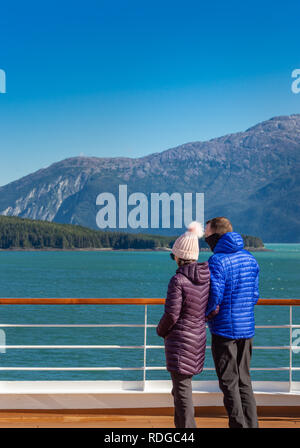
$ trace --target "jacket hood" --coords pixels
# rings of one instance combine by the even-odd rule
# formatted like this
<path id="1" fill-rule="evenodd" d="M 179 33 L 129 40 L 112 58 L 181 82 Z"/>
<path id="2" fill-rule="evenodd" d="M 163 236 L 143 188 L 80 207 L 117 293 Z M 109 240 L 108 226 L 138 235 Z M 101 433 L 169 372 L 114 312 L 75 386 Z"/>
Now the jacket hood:
<path id="1" fill-rule="evenodd" d="M 198 284 L 205 283 L 209 280 L 210 276 L 209 267 L 208 262 L 204 262 L 198 263 L 199 262 L 194 262 L 179 267 L 176 271 L 176 274 L 180 273 L 184 275 L 190 280 L 194 283 Z"/>
<path id="2" fill-rule="evenodd" d="M 244 244 L 242 236 L 239 233 L 235 232 L 228 232 L 221 236 L 221 237 L 218 241 L 214 249 L 214 253 L 231 253 L 236 252 L 244 248 Z"/>

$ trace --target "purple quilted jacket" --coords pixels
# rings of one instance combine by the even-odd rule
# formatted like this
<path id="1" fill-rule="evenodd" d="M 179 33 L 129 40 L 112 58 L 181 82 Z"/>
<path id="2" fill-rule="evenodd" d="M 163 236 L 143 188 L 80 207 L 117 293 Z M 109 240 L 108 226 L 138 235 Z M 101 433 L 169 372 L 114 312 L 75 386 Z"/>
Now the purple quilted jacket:
<path id="1" fill-rule="evenodd" d="M 156 329 L 158 335 L 165 338 L 165 350 L 167 370 L 189 375 L 199 374 L 203 369 L 205 354 L 206 340 L 205 313 L 209 295 L 210 277 L 208 262 L 195 262 L 181 266 L 177 269 L 175 274 L 170 280 L 168 286 L 167 297 L 165 303 L 165 311 Z"/>

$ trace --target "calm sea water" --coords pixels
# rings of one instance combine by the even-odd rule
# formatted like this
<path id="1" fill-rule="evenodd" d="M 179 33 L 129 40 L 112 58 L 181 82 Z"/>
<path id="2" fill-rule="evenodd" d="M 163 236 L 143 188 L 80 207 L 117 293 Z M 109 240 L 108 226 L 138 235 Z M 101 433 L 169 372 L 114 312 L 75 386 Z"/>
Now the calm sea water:
<path id="1" fill-rule="evenodd" d="M 175 273 L 176 265 L 165 252 L 58 252 L 39 251 L 35 252 L 0 252 L 0 271 L 1 297 L 41 297 L 112 298 L 165 297 L 169 279 Z M 86 305 L 45 305 L 41 306 L 27 305 L 0 305 L 0 324 L 71 324 L 144 323 L 144 306 L 134 305 Z M 30 349 L 8 349 L 0 354 L 1 366 L 46 367 L 141 367 L 143 363 L 143 349 L 48 349 L 44 350 Z M 1 328 L 0 339 L 5 339 L 8 345 L 143 345 L 143 328 Z M 260 298 L 300 298 L 300 244 L 266 244 L 273 251 L 253 253 L 260 265 Z M 46 371 L 0 371 L 0 380 L 86 380 L 107 379 L 142 380 L 142 371 L 131 371 L 106 372 Z M 283 367 L 289 365 L 289 350 L 253 350 L 252 367 Z M 289 306 L 256 306 L 256 325 L 289 324 Z M 257 329 L 254 341 L 255 345 L 279 346 L 289 344 L 289 329 Z M 288 373 L 281 371 L 265 372 L 253 370 L 252 379 L 257 380 L 288 380 Z M 165 366 L 164 349 L 147 349 L 147 366 Z M 163 305 L 148 306 L 148 324 L 157 324 L 163 312 Z M 149 328 L 147 335 L 149 345 L 163 345 L 163 340 L 156 335 L 155 328 Z M 169 373 L 165 371 L 147 371 L 147 379 L 170 379 Z M 197 380 L 216 379 L 215 372 L 204 372 L 193 379 Z M 300 307 L 293 307 L 293 324 L 300 324 Z M 214 367 L 211 354 L 208 348 L 205 367 Z M 293 366 L 300 366 L 300 353 L 293 353 Z M 199 261 L 207 260 L 211 253 L 201 252 Z M 292 379 L 300 381 L 300 375 L 295 372 Z M 210 335 L 207 329 L 208 341 L 210 345 Z"/>

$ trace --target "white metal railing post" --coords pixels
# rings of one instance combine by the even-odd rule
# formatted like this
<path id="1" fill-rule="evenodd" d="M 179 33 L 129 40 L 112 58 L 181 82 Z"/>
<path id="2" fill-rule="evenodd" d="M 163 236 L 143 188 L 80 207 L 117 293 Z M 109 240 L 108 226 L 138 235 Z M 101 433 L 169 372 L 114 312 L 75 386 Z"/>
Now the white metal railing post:
<path id="1" fill-rule="evenodd" d="M 144 352 L 143 371 L 143 390 L 145 390 L 146 376 L 146 359 L 147 341 L 147 305 L 145 305 L 145 309 L 144 324 Z"/>
<path id="2" fill-rule="evenodd" d="M 290 306 L 289 318 L 289 330 L 290 334 L 289 353 L 289 392 L 293 391 L 292 390 L 292 366 L 293 362 L 292 357 L 292 320 L 292 306 Z"/>

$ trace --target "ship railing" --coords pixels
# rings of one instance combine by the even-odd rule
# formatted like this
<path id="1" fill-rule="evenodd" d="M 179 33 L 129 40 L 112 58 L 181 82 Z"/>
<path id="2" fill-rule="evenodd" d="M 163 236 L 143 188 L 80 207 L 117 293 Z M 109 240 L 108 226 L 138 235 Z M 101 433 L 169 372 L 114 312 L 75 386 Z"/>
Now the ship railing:
<path id="1" fill-rule="evenodd" d="M 0 366 L 0 371 L 16 370 L 27 371 L 115 371 L 136 370 L 143 371 L 143 389 L 145 389 L 146 377 L 146 372 L 152 370 L 166 370 L 166 366 L 147 366 L 147 349 L 164 349 L 164 345 L 147 345 L 147 328 L 156 328 L 156 325 L 148 324 L 147 319 L 147 314 L 148 306 L 165 304 L 165 299 L 161 298 L 0 298 L 0 305 L 139 305 L 144 306 L 144 324 L 8 324 L 0 323 L 0 328 L 11 327 L 18 328 L 22 327 L 63 328 L 79 328 L 112 327 L 116 328 L 121 327 L 140 327 L 144 328 L 144 336 L 143 345 L 30 345 L 0 345 L 0 349 L 36 349 L 40 350 L 51 349 L 143 349 L 143 365 L 140 367 L 78 367 L 74 366 L 70 367 L 25 367 L 21 366 L 15 367 L 6 367 Z M 289 350 L 289 365 L 281 367 L 252 367 L 251 371 L 289 371 L 289 392 L 293 391 L 293 384 L 292 377 L 293 371 L 300 371 L 300 367 L 293 366 L 293 350 L 299 350 L 299 346 L 293 345 L 293 329 L 300 328 L 300 324 L 293 324 L 293 307 L 300 305 L 300 299 L 259 299 L 256 305 L 265 306 L 280 306 L 289 307 L 289 323 L 282 325 L 255 325 L 256 329 L 285 328 L 289 328 L 289 344 L 278 346 L 253 346 L 254 350 Z M 203 371 L 214 371 L 214 367 L 205 367 Z M 205 348 L 209 349 L 210 345 Z"/>

